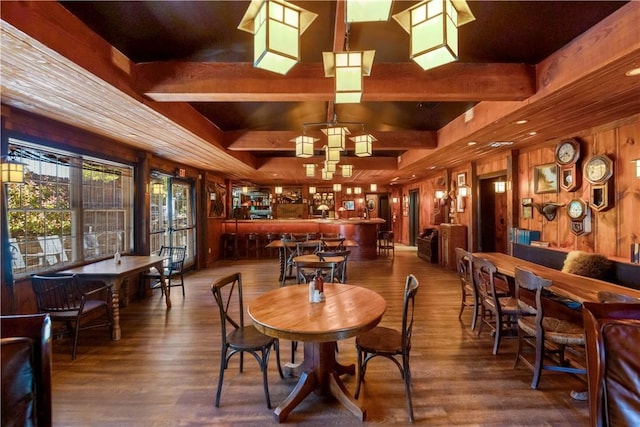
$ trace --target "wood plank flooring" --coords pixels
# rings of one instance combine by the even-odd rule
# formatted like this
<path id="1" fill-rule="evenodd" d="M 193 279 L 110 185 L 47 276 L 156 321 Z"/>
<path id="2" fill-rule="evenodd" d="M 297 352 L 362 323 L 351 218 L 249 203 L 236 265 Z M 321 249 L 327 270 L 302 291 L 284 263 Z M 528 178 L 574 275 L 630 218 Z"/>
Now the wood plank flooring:
<path id="1" fill-rule="evenodd" d="M 71 361 L 71 340 L 67 338 L 54 342 L 53 381 L 53 425 L 62 427 L 111 426 L 194 426 L 231 425 L 235 426 L 276 425 L 272 412 L 266 407 L 258 365 L 252 358 L 246 356 L 244 373 L 238 373 L 238 357 L 233 358 L 225 375 L 220 408 L 213 405 L 217 383 L 220 358 L 219 316 L 210 289 L 211 282 L 222 275 L 237 271 L 243 272 L 245 304 L 261 293 L 279 286 L 277 259 L 221 261 L 214 268 L 191 273 L 186 278 L 186 299 L 176 287 L 172 293 L 173 308 L 167 313 L 159 291 L 142 301 L 133 301 L 121 311 L 122 340 L 111 342 L 106 330 L 86 331 L 80 338 L 77 360 Z M 470 311 L 459 322 L 459 284 L 456 274 L 417 258 L 415 249 L 398 245 L 393 258 L 349 263 L 350 283 L 374 289 L 386 299 L 388 306 L 382 325 L 400 327 L 403 285 L 407 273 L 416 274 L 421 286 L 417 296 L 416 320 L 411 358 L 413 379 L 413 400 L 416 424 L 436 426 L 585 426 L 589 423 L 587 401 L 575 401 L 570 396 L 571 390 L 586 390 L 586 383 L 574 375 L 544 371 L 539 390 L 530 390 L 531 372 L 522 364 L 513 369 L 516 340 L 504 339 L 497 357 L 491 354 L 492 338 L 485 331 L 479 339 L 470 329 Z M 291 425 L 408 425 L 403 384 L 398 370 L 389 360 L 377 359 L 370 363 L 360 399 L 367 409 L 366 423 L 359 422 L 339 403 L 312 394 L 292 412 L 287 421 Z M 281 380 L 277 374 L 275 360 L 271 358 L 269 370 L 271 400 L 275 406 L 287 396 L 297 382 L 296 378 Z M 340 341 L 338 359 L 343 363 L 355 363 L 354 339 Z M 283 363 L 290 357 L 290 342 L 282 340 L 281 351 Z M 355 377 L 343 376 L 346 386 L 353 393 L 355 386 Z M 296 359 L 302 359 L 302 345 Z"/>

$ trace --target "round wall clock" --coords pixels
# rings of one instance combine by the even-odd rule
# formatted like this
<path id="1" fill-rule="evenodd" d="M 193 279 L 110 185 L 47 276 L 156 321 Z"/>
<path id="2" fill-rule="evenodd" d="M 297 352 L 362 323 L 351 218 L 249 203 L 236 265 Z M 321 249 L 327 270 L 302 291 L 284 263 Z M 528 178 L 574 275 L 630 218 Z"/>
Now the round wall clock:
<path id="1" fill-rule="evenodd" d="M 570 227 L 571 232 L 578 236 L 590 233 L 591 231 L 591 211 L 586 202 L 580 199 L 573 199 L 568 203 L 567 210 L 567 214 L 569 217 L 571 222 Z"/>
<path id="2" fill-rule="evenodd" d="M 567 213 L 569 217 L 573 220 L 580 219 L 586 214 L 587 206 L 585 202 L 579 199 L 574 199 L 569 202 L 567 209 Z"/>
<path id="3" fill-rule="evenodd" d="M 592 184 L 602 184 L 609 180 L 613 174 L 613 162 L 607 155 L 594 155 L 587 160 L 584 167 L 584 174 L 587 180 Z"/>
<path id="4" fill-rule="evenodd" d="M 580 156 L 580 145 L 575 139 L 571 139 L 560 142 L 556 147 L 555 156 L 557 164 L 566 165 L 576 163 Z"/>

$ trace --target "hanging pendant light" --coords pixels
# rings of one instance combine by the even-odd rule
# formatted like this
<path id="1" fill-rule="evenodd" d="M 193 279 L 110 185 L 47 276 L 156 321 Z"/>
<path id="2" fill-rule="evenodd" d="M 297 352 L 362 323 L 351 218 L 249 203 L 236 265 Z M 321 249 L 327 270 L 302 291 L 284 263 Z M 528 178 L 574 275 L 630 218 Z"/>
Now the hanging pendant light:
<path id="1" fill-rule="evenodd" d="M 304 164 L 303 166 L 305 169 L 305 173 L 307 177 L 313 177 L 315 176 L 315 172 L 316 164 Z"/>
<path id="2" fill-rule="evenodd" d="M 342 188 L 340 183 L 334 183 L 333 186 L 333 191 L 336 192 L 341 192 Z"/>
<path id="3" fill-rule="evenodd" d="M 424 0 L 419 3 L 393 16 L 393 17 L 410 36 L 411 43 L 409 56 L 425 70 L 440 66 L 458 60 L 458 27 L 475 20 L 466 0 Z"/>
<path id="4" fill-rule="evenodd" d="M 314 156 L 314 143 L 320 139 L 304 135 L 301 135 L 289 141 L 295 142 L 296 153 L 296 157 L 301 158 L 308 158 Z"/>
<path id="5" fill-rule="evenodd" d="M 351 177 L 353 173 L 353 165 L 341 165 L 342 172 L 342 176 L 345 177 Z"/>
<path id="6" fill-rule="evenodd" d="M 351 134 L 347 127 L 335 126 L 337 127 L 328 127 L 320 130 L 327 136 L 327 148 L 343 151 L 345 150 L 345 135 Z"/>
<path id="7" fill-rule="evenodd" d="M 323 61 L 325 73 L 325 77 L 334 77 L 335 85 L 335 103 L 360 103 L 363 89 L 363 76 L 370 76 L 375 50 L 368 51 L 323 52 Z"/>
<path id="8" fill-rule="evenodd" d="M 336 164 L 339 163 L 340 159 L 340 150 L 327 147 L 325 150 L 325 162 L 330 163 Z"/>
<path id="9" fill-rule="evenodd" d="M 324 180 L 332 180 L 334 175 L 334 173 L 329 171 L 326 169 L 322 169 L 321 174 L 321 178 Z"/>
<path id="10" fill-rule="evenodd" d="M 3 156 L 1 163 L 1 183 L 7 183 L 20 184 L 24 183 L 25 168 L 25 164 L 17 161 L 12 155 L 7 156 Z"/>
<path id="11" fill-rule="evenodd" d="M 238 29 L 254 34 L 254 67 L 285 75 L 300 59 L 300 37 L 316 18 L 317 14 L 310 12 L 284 0 L 252 0 L 239 25 Z"/>
<path id="12" fill-rule="evenodd" d="M 365 157 L 372 156 L 372 142 L 377 141 L 376 138 L 369 134 L 362 134 L 364 135 L 359 135 L 349 138 L 355 142 L 355 150 L 354 152 L 356 156 L 361 157 Z"/>
<path id="13" fill-rule="evenodd" d="M 349 23 L 356 22 L 371 22 L 388 21 L 393 3 L 393 0 L 346 0 L 345 7 L 345 21 Z"/>

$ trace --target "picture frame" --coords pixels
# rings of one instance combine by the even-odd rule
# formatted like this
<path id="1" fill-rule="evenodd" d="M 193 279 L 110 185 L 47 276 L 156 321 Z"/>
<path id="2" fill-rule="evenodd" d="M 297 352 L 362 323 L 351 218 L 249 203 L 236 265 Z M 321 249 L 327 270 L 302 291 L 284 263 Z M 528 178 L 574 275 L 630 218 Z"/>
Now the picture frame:
<path id="1" fill-rule="evenodd" d="M 549 193 L 557 193 L 559 188 L 558 175 L 558 167 L 556 163 L 548 163 L 550 164 L 545 164 L 534 166 L 534 193 L 538 194 Z"/>
<path id="2" fill-rule="evenodd" d="M 459 173 L 457 176 L 457 186 L 459 187 L 466 186 L 466 173 Z"/>
<path id="3" fill-rule="evenodd" d="M 223 184 L 215 182 L 208 182 L 207 186 L 208 200 L 208 218 L 224 218 L 226 215 L 226 211 L 225 207 L 226 201 L 226 188 Z"/>
<path id="4" fill-rule="evenodd" d="M 354 211 L 355 209 L 355 201 L 353 200 L 345 200 L 342 202 L 342 206 L 348 211 Z"/>

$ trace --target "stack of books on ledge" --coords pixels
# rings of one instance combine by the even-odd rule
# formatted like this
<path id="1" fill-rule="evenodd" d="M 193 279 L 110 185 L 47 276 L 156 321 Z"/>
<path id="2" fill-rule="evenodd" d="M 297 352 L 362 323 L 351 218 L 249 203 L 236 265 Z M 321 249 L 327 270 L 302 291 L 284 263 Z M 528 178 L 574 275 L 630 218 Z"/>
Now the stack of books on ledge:
<path id="1" fill-rule="evenodd" d="M 531 246 L 544 247 L 549 247 L 549 242 L 546 241 L 532 240 L 530 243 Z"/>
<path id="2" fill-rule="evenodd" d="M 540 237 L 540 231 L 535 231 L 533 230 L 514 228 L 513 242 L 518 244 L 531 245 L 533 241 L 539 241 Z M 548 242 L 547 245 L 548 247 Z"/>

